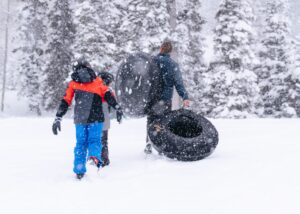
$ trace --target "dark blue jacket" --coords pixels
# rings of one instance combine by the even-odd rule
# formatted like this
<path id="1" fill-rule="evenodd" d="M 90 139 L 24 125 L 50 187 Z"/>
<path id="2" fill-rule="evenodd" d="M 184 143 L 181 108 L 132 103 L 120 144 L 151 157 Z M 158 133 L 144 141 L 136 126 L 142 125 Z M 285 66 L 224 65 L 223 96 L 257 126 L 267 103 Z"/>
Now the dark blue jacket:
<path id="1" fill-rule="evenodd" d="M 181 72 L 177 63 L 172 59 L 171 58 L 169 54 L 163 54 L 159 53 L 155 58 L 155 61 L 159 67 L 162 75 L 163 81 L 163 88 L 162 95 L 161 99 L 165 101 L 169 101 L 172 99 L 173 93 L 173 87 L 174 85 L 180 97 L 184 100 L 188 99 L 188 94 L 184 86 L 182 78 Z"/>

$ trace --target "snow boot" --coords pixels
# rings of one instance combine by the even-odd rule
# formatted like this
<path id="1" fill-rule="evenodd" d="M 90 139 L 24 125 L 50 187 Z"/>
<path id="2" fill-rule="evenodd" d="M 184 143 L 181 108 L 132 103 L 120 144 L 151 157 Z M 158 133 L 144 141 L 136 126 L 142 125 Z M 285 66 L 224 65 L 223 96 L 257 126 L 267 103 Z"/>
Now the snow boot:
<path id="1" fill-rule="evenodd" d="M 84 173 L 79 173 L 81 174 L 76 174 L 76 178 L 79 180 L 80 180 L 84 177 Z"/>
<path id="2" fill-rule="evenodd" d="M 104 132 L 103 130 L 102 139 L 102 150 L 101 155 L 103 163 L 102 162 L 102 167 L 106 166 L 110 164 L 109 156 L 108 145 L 108 132 L 106 129 Z"/>
<path id="3" fill-rule="evenodd" d="M 144 153 L 147 154 L 152 154 L 152 147 L 148 134 L 146 137 L 146 146 L 144 150 Z"/>
<path id="4" fill-rule="evenodd" d="M 98 169 L 102 166 L 101 161 L 98 160 L 95 156 L 91 156 L 89 159 L 89 161 L 91 165 L 95 165 Z"/>
<path id="5" fill-rule="evenodd" d="M 110 160 L 108 159 L 103 159 L 102 167 L 107 166 L 110 164 Z"/>
<path id="6" fill-rule="evenodd" d="M 152 147 L 150 143 L 147 143 L 145 148 L 144 151 L 145 154 L 152 154 Z"/>

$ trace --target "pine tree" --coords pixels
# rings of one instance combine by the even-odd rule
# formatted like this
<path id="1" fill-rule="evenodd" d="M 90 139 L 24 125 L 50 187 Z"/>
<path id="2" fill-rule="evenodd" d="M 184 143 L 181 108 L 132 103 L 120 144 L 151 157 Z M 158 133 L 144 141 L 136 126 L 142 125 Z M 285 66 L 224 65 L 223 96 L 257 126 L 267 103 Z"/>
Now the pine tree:
<path id="1" fill-rule="evenodd" d="M 296 112 L 297 116 L 300 117 L 300 38 L 298 37 L 297 37 L 292 40 L 291 62 L 290 71 L 287 79 L 285 80 L 289 83 L 292 83 L 289 85 L 289 92 L 288 90 L 289 98 L 289 102 L 290 106 L 292 106 Z M 294 116 L 294 115 L 295 114 L 291 115 Z"/>
<path id="2" fill-rule="evenodd" d="M 287 14 L 288 4 L 288 0 L 276 0 L 267 2 L 264 11 L 265 17 L 265 21 L 263 33 L 263 37 L 261 41 L 263 48 L 260 53 L 260 61 L 262 62 L 262 66 L 258 70 L 260 91 L 263 102 L 264 110 L 264 115 L 266 116 L 283 117 L 281 116 L 289 117 L 294 116 L 295 112 L 291 103 L 292 96 L 289 86 L 293 85 L 290 73 L 290 61 L 289 50 L 291 47 L 289 41 L 289 19 Z"/>
<path id="3" fill-rule="evenodd" d="M 124 53 L 128 54 L 129 53 L 135 52 L 142 51 L 143 48 L 139 47 L 141 42 L 140 41 L 146 31 L 144 21 L 145 18 L 148 10 L 146 3 L 143 2 L 145 1 L 139 0 L 129 0 L 127 6 L 127 8 L 125 18 L 126 22 L 122 22 L 121 29 L 123 35 L 127 35 L 123 38 L 122 43 L 123 46 L 124 44 Z"/>
<path id="4" fill-rule="evenodd" d="M 73 57 L 73 53 L 72 46 L 74 41 L 75 35 L 75 27 L 72 21 L 72 12 L 70 8 L 69 0 L 55 0 L 52 8 L 49 13 L 50 28 L 49 29 L 49 36 L 50 40 L 48 44 L 47 53 L 49 56 L 49 61 L 47 61 L 46 74 L 45 83 L 43 89 L 43 101 L 46 109 L 49 110 L 57 108 L 57 106 L 64 93 L 66 86 L 66 80 L 71 70 L 71 66 Z"/>
<path id="5" fill-rule="evenodd" d="M 169 38 L 171 33 L 170 30 L 169 16 L 167 8 L 167 2 L 163 1 L 149 0 L 149 11 L 147 15 L 146 29 L 146 33 L 144 36 L 142 41 L 144 44 L 143 46 L 145 47 L 146 51 L 152 54 L 158 52 L 159 48 L 163 41 Z"/>
<path id="6" fill-rule="evenodd" d="M 199 104 L 202 102 L 200 94 L 201 96 L 199 85 L 199 80 L 202 73 L 205 67 L 203 60 L 204 47 L 203 46 L 204 41 L 202 29 L 205 21 L 200 14 L 201 4 L 199 0 L 187 0 L 185 6 L 179 10 L 177 20 L 177 30 L 175 34 L 175 38 L 178 49 L 179 63 L 183 74 L 183 78 L 189 94 L 191 100 L 193 100 L 192 104 L 192 108 L 197 111 L 201 111 Z"/>
<path id="7" fill-rule="evenodd" d="M 108 33 L 107 38 L 108 45 L 105 53 L 111 60 L 112 61 L 108 64 L 107 68 L 111 68 L 111 72 L 115 71 L 117 66 L 118 66 L 120 61 L 124 58 L 124 43 L 122 43 L 126 37 L 126 36 L 122 30 L 120 29 L 123 22 L 127 21 L 124 19 L 126 15 L 126 8 L 123 1 L 121 1 L 123 4 L 117 1 L 104 0 L 103 2 L 103 6 L 105 13 L 99 13 L 100 17 L 100 20 L 105 20 L 105 22 L 103 22 L 101 27 Z"/>
<path id="8" fill-rule="evenodd" d="M 202 76 L 203 80 L 202 87 L 203 91 L 203 102 L 202 107 L 205 114 L 211 117 L 233 117 L 237 118 L 246 117 L 250 114 L 254 114 L 254 109 L 258 96 L 257 77 L 252 70 L 253 65 L 255 61 L 255 55 L 252 48 L 254 32 L 252 25 L 253 25 L 254 16 L 252 12 L 252 8 L 246 0 L 223 0 L 220 5 L 216 17 L 217 25 L 215 29 L 215 61 L 210 65 L 210 69 Z"/>
<path id="9" fill-rule="evenodd" d="M 128 21 L 123 23 L 122 28 L 127 36 L 127 44 L 125 48 L 126 52 L 130 53 L 142 51 L 144 52 L 151 53 L 157 52 L 161 44 L 164 40 L 170 36 L 170 27 L 166 1 L 146 0 L 130 0 L 128 4 L 128 9 L 126 19 Z"/>
<path id="10" fill-rule="evenodd" d="M 295 37 L 292 41 L 293 51 L 292 56 L 293 54 L 294 67 L 296 68 L 300 68 L 300 36 Z"/>
<path id="11" fill-rule="evenodd" d="M 24 78 L 21 79 L 22 85 L 21 89 L 20 94 L 27 97 L 29 101 L 29 107 L 31 111 L 35 112 L 39 115 L 41 115 L 41 88 L 43 77 L 43 72 L 45 68 L 45 51 L 47 42 L 46 31 L 47 27 L 46 23 L 47 21 L 46 12 L 48 7 L 48 3 L 43 0 L 27 0 L 23 1 L 22 16 L 20 19 L 22 23 L 20 30 L 20 37 L 24 43 L 24 45 L 16 50 L 22 55 L 20 65 L 20 75 Z"/>
<path id="12" fill-rule="evenodd" d="M 75 45 L 75 54 L 77 58 L 84 55 L 90 60 L 92 65 L 96 66 L 97 70 L 107 69 L 110 68 L 116 64 L 118 54 L 115 54 L 119 51 L 117 46 L 119 43 L 118 34 L 118 30 L 120 26 L 122 14 L 120 11 L 120 6 L 113 1 L 105 0 L 91 0 L 85 1 L 79 0 L 75 0 L 75 5 L 74 10 L 76 11 L 74 19 L 75 19 L 76 31 L 77 31 Z"/>

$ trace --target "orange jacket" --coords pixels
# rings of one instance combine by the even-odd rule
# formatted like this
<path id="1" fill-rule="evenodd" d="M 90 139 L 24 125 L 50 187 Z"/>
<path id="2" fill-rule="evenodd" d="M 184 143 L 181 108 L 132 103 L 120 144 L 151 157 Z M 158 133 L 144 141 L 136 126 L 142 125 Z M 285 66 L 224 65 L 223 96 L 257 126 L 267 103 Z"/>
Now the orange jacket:
<path id="1" fill-rule="evenodd" d="M 88 124 L 98 122 L 104 122 L 104 116 L 102 106 L 103 98 L 111 106 L 116 109 L 117 103 L 114 97 L 107 86 L 103 84 L 102 78 L 97 77 L 91 82 L 85 83 L 80 83 L 75 81 L 71 81 L 68 86 L 66 93 L 62 100 L 56 115 L 57 117 L 61 117 L 67 112 L 68 108 L 72 103 L 73 98 L 75 97 L 74 120 L 75 124 Z"/>
<path id="2" fill-rule="evenodd" d="M 106 92 L 109 91 L 109 87 L 103 84 L 103 82 L 101 78 L 97 77 L 93 82 L 89 83 L 80 83 L 73 81 L 70 82 L 65 95 L 63 99 L 67 102 L 69 106 L 71 105 L 73 97 L 76 90 L 78 90 L 93 93 L 98 95 L 103 98 Z"/>

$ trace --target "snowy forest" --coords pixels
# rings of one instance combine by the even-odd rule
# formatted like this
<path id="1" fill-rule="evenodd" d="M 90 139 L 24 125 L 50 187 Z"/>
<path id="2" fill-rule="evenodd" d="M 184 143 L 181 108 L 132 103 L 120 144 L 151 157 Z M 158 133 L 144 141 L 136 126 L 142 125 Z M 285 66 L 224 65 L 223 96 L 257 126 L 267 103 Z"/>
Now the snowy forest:
<path id="1" fill-rule="evenodd" d="M 129 54 L 142 51 L 153 55 L 157 54 L 161 43 L 167 39 L 172 41 L 175 47 L 173 58 L 179 63 L 185 84 L 190 96 L 193 110 L 211 118 L 288 117 L 300 117 L 300 36 L 292 32 L 293 25 L 290 1 L 284 0 L 255 1 L 251 0 L 221 0 L 216 3 L 213 19 L 208 21 L 207 12 L 203 12 L 204 0 L 96 0 L 1 0 L 1 36 L 0 57 L 1 111 L 6 112 L 5 103 L 12 99 L 16 106 L 19 99 L 26 99 L 30 111 L 37 115 L 56 110 L 70 77 L 72 61 L 84 54 L 97 71 L 109 71 L 115 74 L 118 66 Z"/>
<path id="2" fill-rule="evenodd" d="M 217 214 L 299 214 L 300 148 L 300 0 L 0 0 L 0 170 L 0 212 L 4 214 L 52 214 L 56 213 L 73 214 L 99 213 L 110 214 L 173 214 L 194 213 Z M 174 84 L 162 83 L 155 87 L 156 103 L 146 112 L 143 105 L 151 95 L 141 86 L 149 87 L 151 72 L 172 80 Z M 184 85 L 189 95 L 187 100 L 185 90 L 177 90 L 185 100 L 181 103 L 185 108 L 169 111 L 173 85 L 183 89 L 178 67 L 181 72 Z M 171 76 L 162 75 L 164 67 L 160 64 L 155 67 L 147 59 L 167 58 L 173 64 Z M 120 84 L 120 68 L 126 71 L 134 62 L 136 70 L 144 69 L 145 78 L 141 80 L 129 72 L 122 73 L 125 80 Z M 106 71 L 114 74 L 113 91 L 108 88 L 104 77 L 98 78 L 92 70 L 99 72 Z M 173 46 L 171 57 L 179 66 L 169 59 L 168 52 L 160 53 L 160 45 L 166 41 L 171 41 Z M 88 72 L 87 81 L 82 81 L 73 74 L 82 70 Z M 82 55 L 89 61 L 78 69 L 75 64 Z M 144 56 L 135 61 L 126 60 L 133 54 Z M 142 110 L 130 117 L 131 110 L 137 106 Z M 164 88 L 168 92 L 165 101 L 160 94 Z"/>

